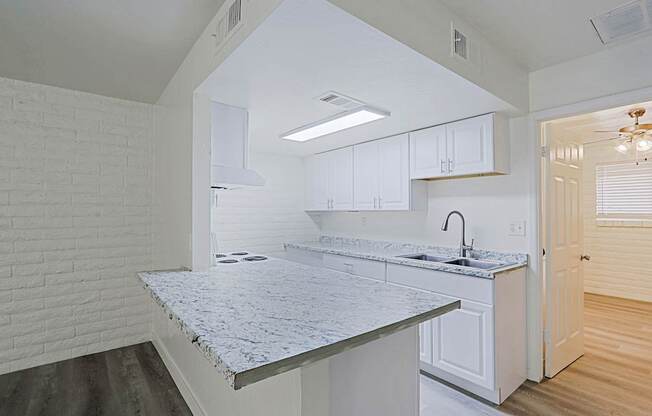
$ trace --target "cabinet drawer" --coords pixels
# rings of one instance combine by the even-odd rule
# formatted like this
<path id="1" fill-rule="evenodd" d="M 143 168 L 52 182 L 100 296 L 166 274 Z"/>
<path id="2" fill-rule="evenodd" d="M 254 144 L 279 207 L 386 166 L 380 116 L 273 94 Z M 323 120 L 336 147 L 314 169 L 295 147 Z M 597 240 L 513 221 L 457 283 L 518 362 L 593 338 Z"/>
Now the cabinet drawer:
<path id="1" fill-rule="evenodd" d="M 393 283 L 429 291 L 435 292 L 457 298 L 470 300 L 490 305 L 493 305 L 493 280 L 462 275 L 421 268 L 387 263 L 387 281 Z"/>
<path id="2" fill-rule="evenodd" d="M 312 266 L 323 267 L 323 253 L 289 247 L 286 250 L 286 259 L 292 261 Z"/>
<path id="3" fill-rule="evenodd" d="M 323 265 L 328 268 L 348 273 L 381 281 L 385 281 L 385 262 L 379 261 L 375 261 L 330 254 L 324 254 L 323 261 Z"/>

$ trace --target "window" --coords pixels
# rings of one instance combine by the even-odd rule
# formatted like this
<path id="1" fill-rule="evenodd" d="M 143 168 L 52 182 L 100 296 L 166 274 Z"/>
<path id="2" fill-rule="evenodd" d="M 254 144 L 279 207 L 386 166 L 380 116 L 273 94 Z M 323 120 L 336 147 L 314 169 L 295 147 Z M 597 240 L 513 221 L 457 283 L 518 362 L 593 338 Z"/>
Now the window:
<path id="1" fill-rule="evenodd" d="M 637 163 L 633 162 L 596 165 L 596 213 L 598 217 L 609 218 L 630 218 L 647 219 L 652 218 L 652 161 L 646 161 Z"/>

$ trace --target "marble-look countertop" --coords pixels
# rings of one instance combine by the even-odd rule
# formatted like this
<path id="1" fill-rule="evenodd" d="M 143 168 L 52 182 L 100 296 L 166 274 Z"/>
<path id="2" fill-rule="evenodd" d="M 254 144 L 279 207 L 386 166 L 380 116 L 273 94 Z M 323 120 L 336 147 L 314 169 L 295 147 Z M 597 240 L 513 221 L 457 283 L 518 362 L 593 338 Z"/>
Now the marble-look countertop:
<path id="1" fill-rule="evenodd" d="M 459 249 L 455 248 L 395 242 L 360 239 L 327 236 L 323 236 L 317 241 L 285 243 L 285 247 L 352 257 L 386 262 L 436 270 L 484 278 L 494 278 L 497 274 L 526 266 L 528 262 L 528 254 L 520 254 L 506 253 L 476 249 L 471 252 L 470 257 L 477 259 L 493 261 L 503 264 L 499 268 L 487 270 L 435 262 L 410 259 L 396 256 L 411 254 L 423 254 L 455 258 L 459 258 Z"/>
<path id="2" fill-rule="evenodd" d="M 460 307 L 459 301 L 433 294 L 387 284 L 323 268 L 308 266 L 280 259 L 271 258 L 261 262 L 218 265 L 207 272 L 169 271 L 139 273 L 139 277 L 153 298 L 178 325 L 185 335 L 223 375 L 234 389 L 339 353 L 349 348 L 369 342 L 391 333 L 413 326 Z"/>

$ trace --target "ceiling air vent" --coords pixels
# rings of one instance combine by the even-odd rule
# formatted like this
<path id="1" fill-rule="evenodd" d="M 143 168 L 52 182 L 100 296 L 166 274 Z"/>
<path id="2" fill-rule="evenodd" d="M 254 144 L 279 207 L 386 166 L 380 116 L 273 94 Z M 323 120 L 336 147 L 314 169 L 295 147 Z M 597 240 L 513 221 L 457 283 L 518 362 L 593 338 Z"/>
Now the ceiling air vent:
<path id="1" fill-rule="evenodd" d="M 606 45 L 612 42 L 640 34 L 652 30 L 652 0 L 639 0 L 630 2 L 590 19 L 590 21 L 596 31 L 601 42 Z"/>
<path id="2" fill-rule="evenodd" d="M 235 29 L 238 24 L 240 23 L 242 15 L 241 0 L 235 0 L 229 8 L 228 15 L 228 26 L 227 31 L 230 32 Z"/>
<path id="3" fill-rule="evenodd" d="M 218 20 L 215 33 L 212 35 L 215 39 L 216 52 L 219 51 L 229 38 L 241 27 L 243 19 L 243 13 L 242 0 L 235 0 L 230 5 L 226 11 Z"/>
<path id="4" fill-rule="evenodd" d="M 332 91 L 330 91 L 317 97 L 318 100 L 341 108 L 347 110 L 353 109 L 364 105 L 363 102 L 339 93 Z"/>
<path id="5" fill-rule="evenodd" d="M 467 60 L 469 59 L 469 43 L 467 37 L 460 31 L 451 24 L 451 52 L 453 56 L 456 56 L 462 59 Z"/>

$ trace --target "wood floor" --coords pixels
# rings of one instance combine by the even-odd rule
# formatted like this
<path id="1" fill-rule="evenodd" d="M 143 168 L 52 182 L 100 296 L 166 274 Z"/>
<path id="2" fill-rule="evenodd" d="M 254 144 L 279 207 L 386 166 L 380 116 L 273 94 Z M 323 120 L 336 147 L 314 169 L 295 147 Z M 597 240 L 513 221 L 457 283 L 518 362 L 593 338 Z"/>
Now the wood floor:
<path id="1" fill-rule="evenodd" d="M 475 415 L 582 416 L 652 416 L 652 303 L 640 302 L 596 295 L 585 294 L 585 355 L 553 378 L 539 384 L 527 382 L 498 407 L 472 400 L 467 396 L 433 381 L 421 378 L 422 416 L 431 416 L 443 414 L 471 416 Z M 443 405 L 445 410 L 441 413 L 436 412 Z"/>
<path id="2" fill-rule="evenodd" d="M 150 342 L 91 355 L 33 368 L 0 376 L 0 415 L 23 416 L 124 416 L 138 415 L 145 416 L 192 416 L 190 411 L 157 353 Z"/>

